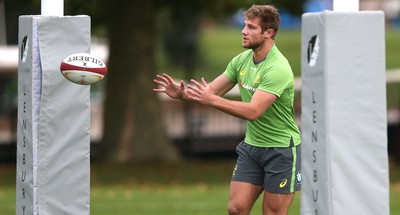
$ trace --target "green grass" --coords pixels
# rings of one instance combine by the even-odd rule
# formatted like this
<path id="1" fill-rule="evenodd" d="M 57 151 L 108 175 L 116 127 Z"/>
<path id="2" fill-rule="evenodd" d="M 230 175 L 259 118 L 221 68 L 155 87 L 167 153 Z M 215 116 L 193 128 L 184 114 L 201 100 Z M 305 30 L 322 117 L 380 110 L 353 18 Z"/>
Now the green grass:
<path id="1" fill-rule="evenodd" d="M 185 215 L 189 214 L 198 215 L 217 215 L 226 214 L 227 197 L 228 193 L 227 185 L 214 185 L 210 186 L 206 184 L 197 184 L 199 185 L 182 186 L 156 187 L 132 188 L 130 189 L 122 188 L 103 190 L 105 189 L 92 189 L 92 198 L 93 202 L 91 206 L 91 210 L 92 214 L 100 215 L 105 214 L 120 214 L 118 215 L 129 214 L 158 215 L 160 214 L 167 215 Z M 299 196 L 298 194 L 289 214 L 299 214 L 300 204 Z M 258 200 L 253 209 L 253 214 L 260 214 L 262 201 Z M 100 202 L 94 194 L 93 198 L 93 192 L 103 195 Z"/>
<path id="2" fill-rule="evenodd" d="M 107 215 L 111 214 L 126 215 L 136 214 L 145 215 L 214 215 L 226 214 L 226 208 L 228 197 L 228 186 L 233 165 L 235 159 L 227 159 L 223 160 L 188 160 L 180 164 L 170 165 L 165 164 L 151 165 L 146 164 L 126 166 L 116 166 L 101 167 L 92 163 L 91 174 L 91 215 Z M 0 215 L 15 215 L 15 165 L 0 165 Z M 400 168 L 391 162 L 390 214 L 400 214 Z M 297 193 L 289 214 L 293 215 L 300 214 L 300 193 Z M 260 198 L 254 206 L 252 214 L 260 214 L 261 208 Z"/>
<path id="3" fill-rule="evenodd" d="M 111 214 L 126 215 L 134 214 L 147 215 L 185 215 L 189 214 L 196 215 L 215 215 L 226 214 L 226 209 L 228 197 L 228 189 L 231 171 L 234 164 L 234 160 L 217 161 L 203 162 L 195 161 L 185 162 L 179 165 L 146 165 L 111 167 L 99 167 L 92 164 L 91 181 L 91 215 L 107 215 Z M 13 165 L 3 166 L 0 170 L 0 214 L 5 215 L 10 215 L 15 214 L 15 168 Z M 290 211 L 290 214 L 299 214 L 300 206 L 300 195 L 297 195 Z M 258 214 L 261 210 L 261 200 L 256 202 L 253 210 L 253 214 Z"/>

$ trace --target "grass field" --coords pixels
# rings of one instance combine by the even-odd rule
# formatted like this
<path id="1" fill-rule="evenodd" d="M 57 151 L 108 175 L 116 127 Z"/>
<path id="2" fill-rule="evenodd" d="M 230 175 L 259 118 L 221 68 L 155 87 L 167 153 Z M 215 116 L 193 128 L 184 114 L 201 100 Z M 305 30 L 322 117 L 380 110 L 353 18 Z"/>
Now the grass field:
<path id="1" fill-rule="evenodd" d="M 175 165 L 145 165 L 109 167 L 102 167 L 92 164 L 91 179 L 91 215 L 108 215 L 112 214 L 123 215 L 212 215 L 226 214 L 226 209 L 229 179 L 234 162 L 233 159 L 191 160 Z M 0 165 L 0 215 L 15 215 L 15 165 Z M 399 172 L 394 171 L 392 176 L 393 180 L 391 185 L 390 194 L 391 201 L 390 206 L 392 215 L 400 214 L 400 181 L 395 181 L 400 177 Z M 300 193 L 297 194 L 289 214 L 293 215 L 300 214 Z M 257 201 L 252 214 L 260 214 L 261 202 Z"/>

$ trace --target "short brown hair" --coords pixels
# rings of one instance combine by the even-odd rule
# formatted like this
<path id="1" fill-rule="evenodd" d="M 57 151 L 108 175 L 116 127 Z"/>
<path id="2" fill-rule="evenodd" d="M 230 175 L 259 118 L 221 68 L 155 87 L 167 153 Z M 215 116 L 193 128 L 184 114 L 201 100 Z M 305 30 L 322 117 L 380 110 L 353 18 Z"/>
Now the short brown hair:
<path id="1" fill-rule="evenodd" d="M 246 19 L 253 19 L 257 17 L 261 18 L 261 22 L 260 24 L 262 29 L 262 33 L 268 29 L 273 29 L 275 33 L 274 34 L 272 38 L 274 39 L 279 29 L 280 25 L 280 16 L 277 9 L 274 6 L 270 5 L 252 5 L 248 10 L 244 12 L 244 15 Z"/>

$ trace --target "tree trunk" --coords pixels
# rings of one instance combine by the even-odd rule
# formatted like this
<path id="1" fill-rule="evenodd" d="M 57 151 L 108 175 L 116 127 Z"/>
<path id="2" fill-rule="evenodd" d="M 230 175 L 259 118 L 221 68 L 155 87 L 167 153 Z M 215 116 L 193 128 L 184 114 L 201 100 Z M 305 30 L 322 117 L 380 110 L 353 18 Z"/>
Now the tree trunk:
<path id="1" fill-rule="evenodd" d="M 109 27 L 110 55 L 108 64 L 109 68 L 109 73 L 106 79 L 107 83 L 106 92 L 103 139 L 99 147 L 98 160 L 108 163 L 124 163 L 142 161 L 176 161 L 180 159 L 177 149 L 172 145 L 166 135 L 161 116 L 161 106 L 156 94 L 151 90 L 155 86 L 152 81 L 155 75 L 155 56 L 154 52 L 155 36 L 155 9 L 153 0 L 141 1 L 113 1 L 109 0 Z"/>

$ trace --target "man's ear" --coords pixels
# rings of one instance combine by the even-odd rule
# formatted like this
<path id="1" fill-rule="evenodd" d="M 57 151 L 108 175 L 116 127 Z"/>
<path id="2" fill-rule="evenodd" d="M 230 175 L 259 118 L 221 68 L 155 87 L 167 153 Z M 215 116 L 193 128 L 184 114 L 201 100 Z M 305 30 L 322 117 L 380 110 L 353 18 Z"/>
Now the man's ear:
<path id="1" fill-rule="evenodd" d="M 264 31 L 264 34 L 266 38 L 272 38 L 274 36 L 275 32 L 273 29 L 266 29 L 268 30 Z"/>

